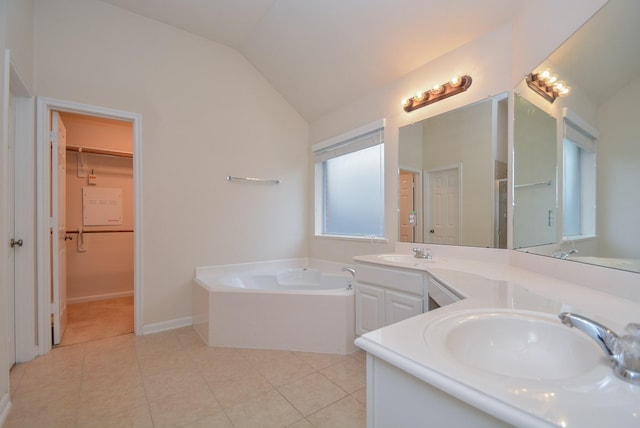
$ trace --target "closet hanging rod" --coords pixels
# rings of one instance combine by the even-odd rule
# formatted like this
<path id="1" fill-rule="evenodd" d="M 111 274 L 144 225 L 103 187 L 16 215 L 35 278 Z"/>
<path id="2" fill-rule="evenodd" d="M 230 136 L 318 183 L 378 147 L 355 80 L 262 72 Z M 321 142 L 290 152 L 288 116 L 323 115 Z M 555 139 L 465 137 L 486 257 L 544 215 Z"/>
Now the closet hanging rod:
<path id="1" fill-rule="evenodd" d="M 132 230 L 83 230 L 82 232 L 83 234 L 100 233 L 130 233 L 135 232 Z M 81 232 L 77 230 L 69 230 L 65 232 L 68 234 L 78 234 Z"/>
<path id="2" fill-rule="evenodd" d="M 539 182 L 523 184 L 515 185 L 514 188 L 529 187 L 540 186 L 545 185 L 549 186 L 553 183 L 552 182 L 551 180 L 547 181 Z"/>
<path id="3" fill-rule="evenodd" d="M 241 181 L 256 182 L 265 183 L 280 184 L 281 181 L 278 179 L 268 179 L 249 177 L 244 177 L 226 176 L 226 180 L 230 182 L 233 181 Z"/>
<path id="4" fill-rule="evenodd" d="M 74 151 L 84 153 L 95 154 L 109 156 L 129 158 L 133 158 L 133 153 L 121 151 L 112 150 L 95 148 L 74 146 L 68 144 L 66 147 L 68 151 Z"/>

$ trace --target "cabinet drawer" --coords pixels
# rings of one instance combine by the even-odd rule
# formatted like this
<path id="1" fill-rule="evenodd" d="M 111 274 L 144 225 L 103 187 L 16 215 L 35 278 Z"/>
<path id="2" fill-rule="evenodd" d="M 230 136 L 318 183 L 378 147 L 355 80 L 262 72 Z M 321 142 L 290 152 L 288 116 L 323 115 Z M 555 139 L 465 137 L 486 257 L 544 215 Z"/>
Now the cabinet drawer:
<path id="1" fill-rule="evenodd" d="M 424 292 L 424 276 L 422 273 L 404 270 L 385 268 L 362 264 L 356 264 L 356 281 L 381 286 L 386 288 L 422 296 Z"/>

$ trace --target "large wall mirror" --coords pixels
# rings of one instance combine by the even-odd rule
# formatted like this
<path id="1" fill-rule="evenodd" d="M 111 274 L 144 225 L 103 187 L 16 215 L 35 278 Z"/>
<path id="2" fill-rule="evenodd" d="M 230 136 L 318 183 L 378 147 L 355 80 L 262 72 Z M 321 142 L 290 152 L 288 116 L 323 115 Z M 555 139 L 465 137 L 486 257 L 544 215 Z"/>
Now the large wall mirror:
<path id="1" fill-rule="evenodd" d="M 609 0 L 607 4 L 542 64 L 534 72 L 549 69 L 572 88 L 570 93 L 551 102 L 534 91 L 523 81 L 514 91 L 514 200 L 513 235 L 514 248 L 538 254 L 636 272 L 640 272 L 640 148 L 640 52 L 637 43 L 640 39 L 640 2 L 636 0 Z"/>
<path id="2" fill-rule="evenodd" d="M 402 127 L 399 132 L 399 167 L 400 173 L 399 242 L 431 243 L 470 246 L 507 248 L 507 96 L 504 94 Z"/>

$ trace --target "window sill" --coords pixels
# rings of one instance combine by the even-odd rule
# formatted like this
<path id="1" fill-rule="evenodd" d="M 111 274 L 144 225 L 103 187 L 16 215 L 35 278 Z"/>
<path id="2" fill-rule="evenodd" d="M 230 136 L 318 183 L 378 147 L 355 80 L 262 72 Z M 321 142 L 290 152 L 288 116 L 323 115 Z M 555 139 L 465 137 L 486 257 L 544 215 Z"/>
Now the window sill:
<path id="1" fill-rule="evenodd" d="M 322 235 L 316 234 L 312 237 L 315 238 L 320 239 L 339 240 L 356 242 L 379 243 L 386 243 L 389 241 L 385 237 L 361 236 L 336 235 L 332 235 L 324 234 Z"/>
<path id="2" fill-rule="evenodd" d="M 571 236 L 563 237 L 562 240 L 563 243 L 570 243 L 583 242 L 597 239 L 597 235 L 577 235 L 575 236 Z"/>

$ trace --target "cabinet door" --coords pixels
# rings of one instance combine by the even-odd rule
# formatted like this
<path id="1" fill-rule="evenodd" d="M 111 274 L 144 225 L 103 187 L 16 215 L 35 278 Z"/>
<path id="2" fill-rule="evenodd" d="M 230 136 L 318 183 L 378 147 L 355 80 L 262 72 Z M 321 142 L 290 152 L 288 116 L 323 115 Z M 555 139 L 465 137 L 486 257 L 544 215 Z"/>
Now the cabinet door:
<path id="1" fill-rule="evenodd" d="M 385 326 L 385 316 L 384 312 L 385 306 L 384 301 L 385 291 L 381 288 L 355 283 L 355 331 L 358 336 Z"/>
<path id="2" fill-rule="evenodd" d="M 423 300 L 419 297 L 391 291 L 386 291 L 385 298 L 385 308 L 386 316 L 385 325 L 387 325 L 421 314 L 423 307 Z"/>

